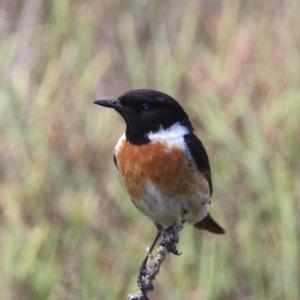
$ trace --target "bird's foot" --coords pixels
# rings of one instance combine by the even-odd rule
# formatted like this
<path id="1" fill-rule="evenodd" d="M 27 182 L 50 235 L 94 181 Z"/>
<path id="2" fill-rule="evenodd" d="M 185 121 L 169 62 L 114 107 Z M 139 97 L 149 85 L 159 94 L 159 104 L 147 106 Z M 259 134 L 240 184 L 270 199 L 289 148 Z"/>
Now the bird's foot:
<path id="1" fill-rule="evenodd" d="M 169 252 L 174 254 L 175 255 L 181 255 L 182 253 L 177 250 L 176 246 L 177 242 L 178 244 L 179 238 L 177 231 L 174 228 L 174 226 L 171 226 L 166 229 L 163 232 L 162 241 L 161 239 L 160 245 L 166 248 Z"/>

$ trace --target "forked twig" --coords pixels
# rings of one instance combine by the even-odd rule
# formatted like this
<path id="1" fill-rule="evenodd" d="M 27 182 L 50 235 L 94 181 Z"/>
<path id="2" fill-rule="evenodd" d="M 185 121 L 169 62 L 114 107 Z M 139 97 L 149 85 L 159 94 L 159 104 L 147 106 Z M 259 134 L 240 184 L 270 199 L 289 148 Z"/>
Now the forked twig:
<path id="1" fill-rule="evenodd" d="M 160 270 L 160 268 L 162 264 L 166 258 L 169 253 L 168 249 L 164 244 L 162 239 L 161 244 L 155 254 L 153 256 L 151 253 L 147 253 L 148 257 L 147 264 L 146 262 L 145 269 L 145 274 L 142 279 L 143 281 L 143 286 L 148 288 L 144 289 L 144 294 L 141 290 L 139 291 L 134 293 L 130 293 L 127 298 L 129 300 L 149 300 L 148 295 L 147 297 L 148 292 L 153 290 L 154 289 L 153 282 L 155 279 Z M 177 234 L 182 230 L 183 226 L 182 224 L 176 224 L 173 228 L 175 233 Z"/>

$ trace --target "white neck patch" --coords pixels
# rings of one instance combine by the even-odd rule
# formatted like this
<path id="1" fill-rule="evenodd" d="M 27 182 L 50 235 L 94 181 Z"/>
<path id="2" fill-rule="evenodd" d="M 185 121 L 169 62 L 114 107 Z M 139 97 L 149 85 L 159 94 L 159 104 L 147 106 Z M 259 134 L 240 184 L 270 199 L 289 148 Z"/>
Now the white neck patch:
<path id="1" fill-rule="evenodd" d="M 165 128 L 161 128 L 157 131 L 148 133 L 148 137 L 151 142 L 159 141 L 163 141 L 170 147 L 174 146 L 178 146 L 183 149 L 185 146 L 184 140 L 184 136 L 189 133 L 189 131 L 187 127 L 177 122 L 168 128 L 164 129 Z"/>
<path id="2" fill-rule="evenodd" d="M 114 153 L 117 154 L 121 146 L 126 139 L 126 136 L 124 132 L 119 139 L 116 145 L 115 144 Z"/>

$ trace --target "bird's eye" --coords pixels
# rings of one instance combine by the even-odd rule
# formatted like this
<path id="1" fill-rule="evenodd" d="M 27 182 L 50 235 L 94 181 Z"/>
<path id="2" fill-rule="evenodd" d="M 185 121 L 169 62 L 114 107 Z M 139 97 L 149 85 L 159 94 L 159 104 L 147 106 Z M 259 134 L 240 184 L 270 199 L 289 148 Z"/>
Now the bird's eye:
<path id="1" fill-rule="evenodd" d="M 143 111 L 149 111 L 151 108 L 151 104 L 149 102 L 145 102 L 145 101 L 141 103 L 141 107 Z"/>

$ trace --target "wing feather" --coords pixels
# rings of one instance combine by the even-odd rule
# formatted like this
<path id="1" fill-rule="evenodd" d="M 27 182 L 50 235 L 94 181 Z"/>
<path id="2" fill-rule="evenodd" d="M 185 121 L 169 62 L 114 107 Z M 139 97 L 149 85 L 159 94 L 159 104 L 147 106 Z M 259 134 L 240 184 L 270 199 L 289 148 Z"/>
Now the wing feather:
<path id="1" fill-rule="evenodd" d="M 185 135 L 184 138 L 186 144 L 194 160 L 195 161 L 199 171 L 202 173 L 207 180 L 209 185 L 210 191 L 210 195 L 212 195 L 213 191 L 213 186 L 211 176 L 211 172 L 209 160 L 207 153 L 204 147 L 204 146 L 200 140 L 195 134 L 191 133 L 192 134 Z"/>

